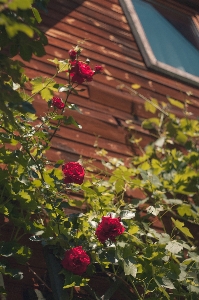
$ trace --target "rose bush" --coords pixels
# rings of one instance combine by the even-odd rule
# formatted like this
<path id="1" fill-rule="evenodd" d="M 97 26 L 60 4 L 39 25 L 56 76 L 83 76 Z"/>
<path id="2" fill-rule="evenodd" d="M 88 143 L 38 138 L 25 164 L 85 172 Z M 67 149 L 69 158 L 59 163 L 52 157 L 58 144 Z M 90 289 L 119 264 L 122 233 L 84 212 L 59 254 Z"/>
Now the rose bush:
<path id="1" fill-rule="evenodd" d="M 90 263 L 90 259 L 89 257 L 83 249 L 82 246 L 77 246 L 79 247 L 76 247 L 66 251 L 64 257 L 62 261 L 62 266 L 63 264 L 64 269 L 68 270 L 75 274 L 80 275 L 81 275 L 86 271 L 87 267 Z"/>
<path id="2" fill-rule="evenodd" d="M 103 243 L 108 240 L 110 240 L 113 242 L 115 242 L 117 236 L 121 235 L 125 230 L 124 226 L 121 223 L 119 218 L 113 218 L 110 216 L 104 216 L 103 215 L 102 220 L 98 225 L 96 231 L 96 235 L 98 239 L 101 243 Z"/>
<path id="3" fill-rule="evenodd" d="M 92 299 L 110 299 L 118 287 L 122 289 L 124 299 L 149 299 L 174 300 L 178 299 L 198 300 L 199 290 L 199 259 L 198 240 L 199 206 L 198 182 L 199 156 L 198 147 L 199 121 L 188 118 L 188 101 L 184 105 L 176 100 L 170 99 L 171 105 L 183 108 L 184 118 L 180 119 L 169 111 L 165 111 L 159 106 L 130 88 L 130 92 L 147 101 L 146 109 L 157 114 L 155 118 L 145 120 L 142 124 L 145 130 L 152 129 L 155 141 L 142 150 L 143 156 L 134 156 L 128 166 L 121 160 L 104 155 L 99 176 L 97 167 L 82 159 L 83 166 L 77 162 L 64 163 L 63 159 L 53 163 L 48 160 L 45 153 L 51 148 L 51 141 L 61 126 L 73 125 L 80 129 L 79 125 L 70 115 L 70 109 L 78 109 L 75 105 L 68 102 L 70 95 L 79 91 L 75 88 L 80 84 L 93 80 L 94 75 L 102 71 L 102 66 L 97 66 L 93 69 L 85 62 L 80 61 L 81 48 L 78 46 L 69 52 L 69 57 L 64 60 L 53 59 L 49 61 L 56 65 L 55 74 L 52 78 L 39 77 L 31 80 L 32 95 L 28 95 L 23 91 L 27 78 L 12 75 L 1 78 L 8 96 L 3 99 L 5 105 L 0 107 L 0 141 L 2 146 L 0 150 L 0 186 L 1 190 L 0 211 L 2 218 L 1 230 L 0 253 L 1 257 L 0 270 L 3 275 L 9 275 L 15 278 L 22 278 L 22 272 L 11 267 L 15 259 L 15 265 L 25 264 L 31 256 L 31 249 L 23 243 L 23 237 L 28 236 L 33 241 L 41 242 L 53 254 L 58 258 L 59 267 L 63 267 L 60 273 L 65 278 L 63 289 L 71 289 L 69 300 L 73 299 L 73 287 L 87 285 L 86 292 L 91 294 Z M 90 289 L 89 280 L 96 273 L 110 281 L 111 287 L 101 296 Z M 43 116 L 36 116 L 32 104 L 33 98 L 38 93 L 43 100 L 49 102 L 48 109 Z M 66 83 L 59 84 L 53 79 L 62 72 L 68 76 Z M 141 189 L 143 200 L 137 199 L 130 192 Z M 67 215 L 65 209 L 73 210 L 75 206 L 76 213 Z M 4 234 L 12 228 L 10 240 Z M 89 173 L 88 180 L 84 180 L 85 174 L 84 168 Z M 54 97 L 54 93 L 65 95 L 61 98 Z M 133 143 L 140 143 L 136 139 L 132 138 Z M 154 227 L 158 222 L 159 228 Z"/>

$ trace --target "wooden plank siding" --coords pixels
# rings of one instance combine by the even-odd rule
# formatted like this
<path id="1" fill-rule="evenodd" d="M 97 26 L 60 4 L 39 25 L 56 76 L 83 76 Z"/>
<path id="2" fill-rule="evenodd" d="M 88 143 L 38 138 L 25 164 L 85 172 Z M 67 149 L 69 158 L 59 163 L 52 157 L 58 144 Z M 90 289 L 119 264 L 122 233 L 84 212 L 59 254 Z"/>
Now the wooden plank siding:
<path id="1" fill-rule="evenodd" d="M 31 78 L 39 76 L 50 77 L 55 74 L 55 66 L 46 59 L 56 58 L 63 59 L 68 58 L 68 51 L 71 47 L 76 45 L 77 41 L 85 39 L 83 46 L 82 59 L 90 58 L 92 67 L 100 63 L 104 68 L 103 74 L 94 76 L 94 81 L 83 85 L 85 91 L 71 97 L 69 101 L 78 105 L 82 113 L 69 112 L 82 125 L 82 129 L 78 129 L 73 126 L 66 127 L 62 126 L 52 141 L 52 147 L 48 154 L 48 159 L 54 161 L 61 159 L 68 161 L 78 160 L 81 155 L 87 159 L 100 160 L 100 156 L 96 153 L 94 145 L 97 141 L 98 147 L 106 149 L 109 155 L 127 160 L 135 153 L 139 154 L 139 149 L 129 143 L 129 133 L 126 127 L 125 120 L 133 120 L 136 138 L 142 137 L 141 147 L 153 140 L 148 131 L 141 128 L 141 123 L 143 119 L 152 115 L 144 110 L 144 100 L 116 88 L 121 82 L 129 86 L 133 83 L 141 85 L 139 92 L 145 96 L 155 98 L 160 101 L 167 102 L 166 95 L 183 102 L 188 98 L 191 102 L 189 110 L 199 116 L 199 88 L 147 68 L 118 0 L 72 0 L 68 1 L 62 0 L 54 0 L 49 3 L 48 11 L 41 13 L 43 20 L 40 27 L 46 32 L 49 43 L 46 47 L 46 56 L 41 58 L 35 57 L 26 65 L 27 75 Z M 6 284 L 9 291 L 8 300 L 23 300 L 22 293 L 23 289 L 34 284 L 34 281 L 38 281 L 34 275 L 28 273 L 28 279 L 17 283 L 7 279 Z M 43 261 L 40 247 L 32 246 L 32 242 L 28 242 L 28 246 L 35 247 L 37 252 L 30 262 L 30 266 L 43 278 L 46 270 Z M 189 7 L 186 6 L 187 1 L 166 0 L 172 5 L 197 16 L 198 12 L 197 5 L 198 0 L 192 0 Z M 36 96 L 35 105 L 38 115 L 42 115 L 47 106 Z M 59 83 L 64 83 L 66 78 L 65 73 L 60 73 L 57 78 Z M 178 110 L 172 109 L 177 115 L 183 115 Z M 188 97 L 185 93 L 191 91 L 192 95 Z M 139 197 L 138 191 L 135 196 Z M 39 252 L 39 262 L 37 258 Z"/>

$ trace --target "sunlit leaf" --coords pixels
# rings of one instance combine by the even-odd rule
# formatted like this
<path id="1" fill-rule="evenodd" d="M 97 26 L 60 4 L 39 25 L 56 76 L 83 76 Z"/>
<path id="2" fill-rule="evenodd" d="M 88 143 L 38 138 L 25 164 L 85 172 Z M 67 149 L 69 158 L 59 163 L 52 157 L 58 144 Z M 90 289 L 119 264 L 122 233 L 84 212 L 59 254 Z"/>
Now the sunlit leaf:
<path id="1" fill-rule="evenodd" d="M 193 235 L 192 235 L 187 227 L 184 227 L 184 223 L 179 221 L 180 220 L 175 220 L 172 218 L 171 218 L 175 226 L 182 232 L 187 236 L 191 238 L 194 238 Z"/>
<path id="2" fill-rule="evenodd" d="M 131 88 L 136 90 L 137 89 L 141 88 L 142 87 L 138 84 L 133 84 L 132 83 Z"/>
<path id="3" fill-rule="evenodd" d="M 124 262 L 124 269 L 125 275 L 131 275 L 135 278 L 136 278 L 137 270 L 137 266 L 129 260 L 125 259 Z"/>
<path id="4" fill-rule="evenodd" d="M 32 7 L 32 9 L 34 16 L 38 23 L 41 23 L 42 20 L 38 10 L 34 7 Z"/>
<path id="5" fill-rule="evenodd" d="M 154 98 L 151 98 L 150 101 L 151 102 L 145 101 L 144 106 L 145 106 L 145 110 L 151 112 L 151 113 L 155 113 L 157 109 L 158 108 L 154 107 L 158 105 L 158 101 Z"/>
<path id="6" fill-rule="evenodd" d="M 174 99 L 170 97 L 167 97 L 168 100 L 172 105 L 177 107 L 181 109 L 184 109 L 184 104 L 179 101 Z"/>

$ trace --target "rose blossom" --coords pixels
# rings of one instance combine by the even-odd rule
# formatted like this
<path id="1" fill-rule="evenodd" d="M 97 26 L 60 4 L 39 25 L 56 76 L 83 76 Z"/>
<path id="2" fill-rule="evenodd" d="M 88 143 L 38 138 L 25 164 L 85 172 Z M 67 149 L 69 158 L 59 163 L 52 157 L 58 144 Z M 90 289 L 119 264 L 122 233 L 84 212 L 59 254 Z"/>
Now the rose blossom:
<path id="1" fill-rule="evenodd" d="M 83 62 L 79 61 L 73 61 L 72 63 L 71 61 L 71 66 L 70 75 L 72 78 L 72 82 L 77 82 L 75 83 L 81 84 L 86 81 L 92 81 L 94 73 L 95 73 L 90 67 L 89 65 Z"/>
<path id="2" fill-rule="evenodd" d="M 90 263 L 90 258 L 82 248 L 82 246 L 77 246 L 79 247 L 76 247 L 66 251 L 65 254 L 64 258 L 62 261 L 62 265 L 65 269 L 70 271 L 75 274 L 80 275 L 81 275 L 86 271 L 87 267 Z"/>
<path id="3" fill-rule="evenodd" d="M 94 70 L 97 74 L 97 72 L 101 72 L 103 69 L 103 67 L 99 65 L 96 65 Z"/>
<path id="4" fill-rule="evenodd" d="M 67 163 L 62 166 L 62 170 L 65 176 L 64 181 L 66 183 L 71 183 L 82 184 L 84 179 L 85 172 L 83 167 L 77 162 L 70 162 L 68 163 Z"/>
<path id="5" fill-rule="evenodd" d="M 104 216 L 103 215 L 102 220 L 98 225 L 97 229 L 96 230 L 96 235 L 99 241 L 102 243 L 109 239 L 114 242 L 116 237 L 119 235 L 121 235 L 125 230 L 124 226 L 120 223 L 120 219 L 118 218 L 113 218 L 110 216 Z"/>
<path id="6" fill-rule="evenodd" d="M 59 109 L 63 109 L 65 106 L 65 105 L 62 100 L 61 98 L 57 97 L 53 97 L 52 100 L 52 105 L 57 108 Z"/>
<path id="7" fill-rule="evenodd" d="M 69 57 L 73 60 L 76 58 L 77 52 L 74 50 L 73 49 L 69 50 L 68 54 L 69 52 Z"/>

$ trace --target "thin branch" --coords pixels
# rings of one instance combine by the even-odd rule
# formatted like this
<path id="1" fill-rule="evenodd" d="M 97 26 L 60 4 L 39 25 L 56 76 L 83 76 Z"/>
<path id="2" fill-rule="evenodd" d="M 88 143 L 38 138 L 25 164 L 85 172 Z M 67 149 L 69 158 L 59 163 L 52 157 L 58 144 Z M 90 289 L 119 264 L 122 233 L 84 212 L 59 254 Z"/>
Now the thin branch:
<path id="1" fill-rule="evenodd" d="M 51 292 L 52 292 L 52 289 L 43 281 L 39 275 L 37 275 L 37 273 L 30 267 L 28 263 L 27 262 L 27 266 L 30 272 L 32 272 L 37 278 L 38 279 L 39 279 L 46 288 Z"/>

